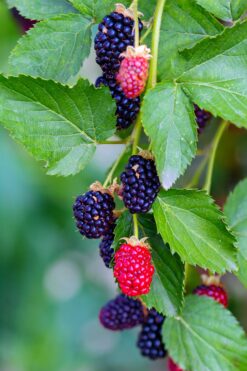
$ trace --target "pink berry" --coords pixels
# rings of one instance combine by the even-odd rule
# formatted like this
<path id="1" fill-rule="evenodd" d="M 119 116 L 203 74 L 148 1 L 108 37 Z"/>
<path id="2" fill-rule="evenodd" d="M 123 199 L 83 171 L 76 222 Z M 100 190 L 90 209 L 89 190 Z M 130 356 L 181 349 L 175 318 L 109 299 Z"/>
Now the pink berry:
<path id="1" fill-rule="evenodd" d="M 213 298 L 213 299 L 226 307 L 227 307 L 228 303 L 228 297 L 226 292 L 222 286 L 214 285 L 216 284 L 207 285 L 203 284 L 203 285 L 197 287 L 194 291 L 195 294 L 202 296 L 207 296 Z"/>
<path id="2" fill-rule="evenodd" d="M 133 237 L 129 239 L 128 238 L 127 243 L 121 245 L 119 249 L 115 255 L 114 276 L 118 282 L 119 286 L 121 290 L 125 295 L 132 296 L 137 296 L 147 294 L 149 293 L 153 275 L 154 273 L 154 267 L 151 260 L 151 254 L 147 244 L 142 241 L 138 241 L 135 237 Z"/>
<path id="3" fill-rule="evenodd" d="M 176 364 L 175 363 L 172 359 L 172 358 L 169 357 L 168 360 L 168 371 L 185 371 Z"/>

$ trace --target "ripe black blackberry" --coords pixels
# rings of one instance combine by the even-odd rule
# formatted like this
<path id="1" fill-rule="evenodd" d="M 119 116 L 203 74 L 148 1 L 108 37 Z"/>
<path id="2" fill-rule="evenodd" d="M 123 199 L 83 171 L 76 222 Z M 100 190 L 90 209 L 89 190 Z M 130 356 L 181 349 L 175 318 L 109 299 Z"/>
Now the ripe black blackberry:
<path id="1" fill-rule="evenodd" d="M 107 192 L 96 190 L 91 190 L 83 195 L 78 196 L 73 206 L 74 216 L 76 220 L 76 224 L 78 229 L 81 234 L 90 239 L 96 239 L 101 237 L 105 235 L 109 230 L 111 226 L 114 221 L 113 211 L 115 207 L 115 203 L 113 197 Z"/>
<path id="2" fill-rule="evenodd" d="M 160 187 L 160 182 L 157 173 L 155 165 L 154 160 L 149 157 L 145 158 L 141 155 L 134 155 L 130 157 L 130 158 L 125 170 L 121 175 L 122 187 L 122 195 L 124 203 L 131 213 L 145 213 L 149 211 L 159 191 Z"/>
<path id="3" fill-rule="evenodd" d="M 98 78 L 95 85 L 98 86 L 102 84 L 109 87 L 113 98 L 115 99 L 117 107 L 116 112 L 118 129 L 126 129 L 133 123 L 140 109 L 140 98 L 130 99 L 126 98 L 121 88 L 117 83 L 115 78 L 116 74 L 119 70 L 121 61 L 124 58 L 120 56 L 126 49 L 130 45 L 134 46 L 134 21 L 130 10 L 127 9 L 123 6 L 116 4 L 116 11 L 105 17 L 99 25 L 95 40 L 96 62 L 100 65 L 103 72 L 103 77 Z M 143 27 L 142 23 L 139 19 L 139 30 L 141 31 Z"/>
<path id="4" fill-rule="evenodd" d="M 157 312 L 155 309 L 151 309 L 148 314 L 142 326 L 142 329 L 139 335 L 137 345 L 140 350 L 142 355 L 149 358 L 153 360 L 160 358 L 164 358 L 167 353 L 163 342 L 161 333 L 162 327 L 165 317 Z"/>
<path id="5" fill-rule="evenodd" d="M 132 12 L 124 7 L 123 5 L 117 4 L 116 6 L 116 10 L 110 14 L 104 17 L 98 28 L 98 32 L 95 37 L 95 41 L 96 61 L 100 66 L 107 79 L 115 76 L 119 69 L 122 57 L 119 56 L 127 49 L 125 48 L 130 45 L 134 46 L 134 21 Z M 143 24 L 139 19 L 139 30 L 143 30 Z"/>
<path id="6" fill-rule="evenodd" d="M 100 255 L 102 258 L 106 267 L 109 268 L 110 268 L 110 264 L 114 254 L 114 249 L 111 247 L 114 239 L 114 231 L 116 224 L 112 224 L 109 230 L 106 235 L 105 234 L 99 246 L 100 251 Z"/>
<path id="7" fill-rule="evenodd" d="M 198 133 L 201 133 L 212 116 L 211 113 L 199 108 L 197 105 L 194 105 L 194 112 L 195 110 L 196 119 L 198 126 Z"/>
<path id="8" fill-rule="evenodd" d="M 140 301 L 128 297 L 122 294 L 120 294 L 114 299 L 108 302 L 101 310 L 99 314 L 99 319 L 102 325 L 106 328 L 113 331 L 120 330 L 129 329 L 134 327 L 143 323 L 144 319 L 144 314 L 143 307 Z"/>

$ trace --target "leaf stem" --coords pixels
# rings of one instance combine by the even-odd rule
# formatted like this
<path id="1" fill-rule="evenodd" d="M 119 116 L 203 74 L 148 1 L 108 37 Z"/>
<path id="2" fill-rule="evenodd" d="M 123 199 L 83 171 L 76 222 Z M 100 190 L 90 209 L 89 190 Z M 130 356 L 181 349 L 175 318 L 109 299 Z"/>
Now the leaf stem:
<path id="1" fill-rule="evenodd" d="M 133 131 L 133 145 L 132 154 L 134 155 L 136 154 L 138 149 L 138 145 L 140 138 L 142 129 L 141 114 L 139 113 L 136 121 L 134 133 Z"/>
<path id="2" fill-rule="evenodd" d="M 112 180 L 112 177 L 116 169 L 124 155 L 126 151 L 127 147 L 125 147 L 122 152 L 113 165 L 107 176 L 107 177 L 104 182 L 103 186 L 104 188 L 107 187 Z"/>
<path id="3" fill-rule="evenodd" d="M 211 190 L 213 172 L 215 161 L 217 149 L 221 139 L 226 129 L 228 128 L 229 124 L 226 120 L 222 120 L 213 140 L 211 149 L 211 153 L 210 153 L 208 166 L 205 183 L 203 188 L 209 195 Z"/>
<path id="4" fill-rule="evenodd" d="M 137 214 L 133 214 L 133 218 L 134 230 L 134 235 L 137 239 L 139 238 L 138 223 L 138 219 Z"/>
<path id="5" fill-rule="evenodd" d="M 154 15 L 153 29 L 152 38 L 152 58 L 150 63 L 150 67 L 148 84 L 148 88 L 151 88 L 155 87 L 157 80 L 157 71 L 158 57 L 158 53 L 160 34 L 160 30 L 163 12 L 166 0 L 157 0 L 157 3 Z"/>
<path id="6" fill-rule="evenodd" d="M 101 141 L 97 143 L 100 145 L 106 145 L 110 144 L 111 145 L 118 145 L 125 144 L 130 142 L 130 139 L 129 138 L 125 138 L 127 139 L 117 141 L 116 139 L 116 141 L 112 140 L 113 141 L 109 140 L 107 141 Z"/>
<path id="7" fill-rule="evenodd" d="M 140 39 L 140 44 L 144 44 L 143 43 L 152 30 L 153 24 L 153 19 L 152 19 L 149 26 L 148 27 L 143 35 Z"/>
<path id="8" fill-rule="evenodd" d="M 134 0 L 133 3 L 134 16 L 135 26 L 135 47 L 136 49 L 139 45 L 139 27 L 138 10 L 138 0 Z"/>

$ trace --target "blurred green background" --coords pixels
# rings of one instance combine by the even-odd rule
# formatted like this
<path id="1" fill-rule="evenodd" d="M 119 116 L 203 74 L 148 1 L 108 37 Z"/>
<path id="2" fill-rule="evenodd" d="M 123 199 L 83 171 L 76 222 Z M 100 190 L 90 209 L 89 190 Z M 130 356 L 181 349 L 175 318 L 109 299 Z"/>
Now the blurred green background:
<path id="1" fill-rule="evenodd" d="M 38 164 L 17 144 L 13 142 L 6 131 L 0 126 L 0 217 L 1 221 L 0 250 L 0 371 L 7 371 L 131 371 L 166 370 L 165 361 L 152 362 L 141 357 L 135 345 L 138 329 L 120 333 L 109 332 L 101 327 L 98 321 L 98 312 L 102 305 L 117 294 L 117 290 L 112 277 L 112 272 L 104 267 L 98 253 L 98 241 L 94 242 L 82 239 L 75 229 L 71 206 L 76 195 L 85 191 L 89 185 L 96 179 L 102 180 L 107 169 L 121 149 L 117 146 L 100 146 L 95 158 L 82 174 L 69 178 L 56 178 L 46 176 L 42 166 Z M 213 185 L 213 194 L 221 204 L 234 185 L 247 174 L 247 134 L 243 131 L 232 127 L 225 136 L 218 153 Z M 0 2 L 0 72 L 7 72 L 7 58 L 10 51 L 23 31 L 21 24 L 7 9 L 4 2 Z M 230 297 L 230 308 L 247 330 L 247 320 L 246 316 L 247 302 L 246 290 L 230 275 L 224 278 Z M 202 144 L 207 142 L 218 123 L 212 123 L 199 140 Z M 191 175 L 190 171 L 182 180 L 187 181 Z M 196 160 L 193 166 L 198 165 Z"/>

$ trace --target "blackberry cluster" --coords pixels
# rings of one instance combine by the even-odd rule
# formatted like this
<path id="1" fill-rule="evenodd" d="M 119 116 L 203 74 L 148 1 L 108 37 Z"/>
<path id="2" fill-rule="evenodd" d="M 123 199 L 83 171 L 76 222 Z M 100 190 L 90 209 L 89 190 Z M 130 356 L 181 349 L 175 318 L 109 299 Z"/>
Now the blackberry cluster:
<path id="1" fill-rule="evenodd" d="M 113 211 L 115 207 L 115 203 L 113 197 L 107 193 L 103 193 L 99 191 L 89 191 L 83 195 L 78 196 L 73 206 L 74 218 L 75 216 L 77 227 L 81 234 L 90 239 L 96 239 L 106 235 L 114 221 Z"/>
<path id="2" fill-rule="evenodd" d="M 194 109 L 196 117 L 196 119 L 198 126 L 198 133 L 201 133 L 205 127 L 207 123 L 210 119 L 212 115 L 208 112 L 202 109 L 201 109 L 196 105 L 194 105 Z"/>
<path id="3" fill-rule="evenodd" d="M 131 156 L 125 170 L 121 175 L 121 180 L 123 185 L 122 190 L 122 194 L 124 203 L 131 213 L 145 213 L 149 211 L 159 191 L 160 187 L 160 182 L 157 173 L 154 161 L 151 159 L 146 159 L 139 155 Z"/>
<path id="4" fill-rule="evenodd" d="M 104 236 L 99 246 L 100 251 L 100 255 L 102 258 L 106 267 L 109 268 L 110 268 L 110 264 L 114 254 L 114 250 L 111 246 L 113 242 L 114 238 L 114 230 L 116 225 L 115 223 L 111 225 L 109 230 L 108 231 Z"/>
<path id="5" fill-rule="evenodd" d="M 120 55 L 124 52 L 129 45 L 134 45 L 134 21 L 133 19 L 115 11 L 105 17 L 99 25 L 95 40 L 96 61 L 100 66 L 103 72 L 103 76 L 96 80 L 96 86 L 103 84 L 109 87 L 112 97 L 115 99 L 117 106 L 116 114 L 117 118 L 117 128 L 122 129 L 128 128 L 134 121 L 140 109 L 140 98 L 130 99 L 126 98 L 121 88 L 116 81 L 116 74 L 119 70 L 121 61 L 123 59 Z M 142 21 L 139 21 L 139 29 L 142 30 L 143 26 Z"/>
<path id="6" fill-rule="evenodd" d="M 100 321 L 103 326 L 108 329 L 113 331 L 120 330 L 129 329 L 134 327 L 143 323 L 144 319 L 144 314 L 142 305 L 140 301 L 128 297 L 122 294 L 120 294 L 114 299 L 108 302 L 101 310 L 99 316 Z"/>
<path id="7" fill-rule="evenodd" d="M 142 329 L 139 335 L 137 345 L 140 350 L 142 355 L 149 358 L 153 360 L 160 358 L 164 358 L 166 355 L 166 350 L 162 340 L 161 331 L 162 327 L 165 317 L 158 313 L 155 309 L 151 309 L 148 314 L 142 326 Z"/>

